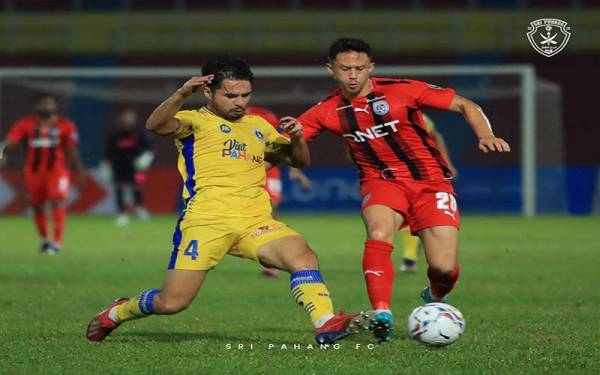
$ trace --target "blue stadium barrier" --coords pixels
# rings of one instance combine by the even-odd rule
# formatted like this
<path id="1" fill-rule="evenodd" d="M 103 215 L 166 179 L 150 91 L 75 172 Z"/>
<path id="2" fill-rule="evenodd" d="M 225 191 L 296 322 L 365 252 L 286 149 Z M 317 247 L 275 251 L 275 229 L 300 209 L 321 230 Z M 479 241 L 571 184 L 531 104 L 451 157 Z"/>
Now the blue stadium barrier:
<path id="1" fill-rule="evenodd" d="M 460 177 L 454 182 L 461 211 L 468 213 L 519 214 L 521 210 L 521 169 L 517 166 L 487 167 L 459 166 Z M 289 181 L 287 173 L 283 172 L 283 183 L 284 199 L 280 206 L 281 211 L 307 212 L 328 211 L 355 212 L 360 209 L 359 187 L 355 167 L 312 167 L 304 171 L 313 182 L 313 190 L 302 190 L 299 183 Z M 544 214 L 559 214 L 564 213 L 587 214 L 592 213 L 594 196 L 597 190 L 598 167 L 538 167 L 537 172 L 538 195 L 537 200 L 538 212 Z"/>

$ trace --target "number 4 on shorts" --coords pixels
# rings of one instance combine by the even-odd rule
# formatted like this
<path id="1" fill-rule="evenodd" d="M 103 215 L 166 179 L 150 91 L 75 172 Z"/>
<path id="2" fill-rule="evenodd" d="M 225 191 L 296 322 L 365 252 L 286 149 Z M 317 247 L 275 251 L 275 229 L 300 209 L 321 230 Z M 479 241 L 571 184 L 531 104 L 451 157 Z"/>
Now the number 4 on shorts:
<path id="1" fill-rule="evenodd" d="M 192 260 L 196 260 L 198 255 L 198 241 L 196 240 L 191 240 L 184 252 L 185 257 L 186 256 L 191 256 Z"/>

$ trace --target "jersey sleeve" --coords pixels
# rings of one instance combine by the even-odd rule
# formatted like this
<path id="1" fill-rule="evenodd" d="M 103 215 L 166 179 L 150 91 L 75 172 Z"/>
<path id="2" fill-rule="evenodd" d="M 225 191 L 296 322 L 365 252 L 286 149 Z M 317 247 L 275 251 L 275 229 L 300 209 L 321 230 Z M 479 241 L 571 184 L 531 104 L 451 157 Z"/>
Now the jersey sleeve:
<path id="1" fill-rule="evenodd" d="M 323 129 L 319 120 L 320 114 L 320 104 L 318 104 L 311 108 L 302 114 L 299 118 L 299 120 L 303 127 L 303 136 L 306 142 L 309 142 L 315 139 L 323 130 Z"/>
<path id="2" fill-rule="evenodd" d="M 20 143 L 25 139 L 26 135 L 26 130 L 27 130 L 25 121 L 19 120 L 12 127 L 7 135 L 6 139 L 8 143 L 16 144 Z"/>
<path id="3" fill-rule="evenodd" d="M 65 130 L 63 136 L 64 145 L 67 147 L 76 147 L 79 143 L 79 136 L 76 125 L 72 122 L 68 120 L 65 120 Z"/>
<path id="4" fill-rule="evenodd" d="M 412 81 L 411 86 L 411 90 L 417 106 L 444 110 L 448 108 L 455 95 L 455 90 L 450 88 L 443 88 L 420 81 Z"/>
<path id="5" fill-rule="evenodd" d="M 286 136 L 284 134 L 280 134 L 270 123 L 263 119 L 259 117 L 258 121 L 260 121 L 262 125 L 261 127 L 264 133 L 265 139 L 265 153 L 271 153 L 276 152 L 283 146 L 290 144 L 290 139 Z"/>
<path id="6" fill-rule="evenodd" d="M 194 111 L 185 110 L 187 111 L 180 111 L 176 113 L 174 117 L 179 121 L 179 126 L 173 133 L 174 136 L 179 139 L 182 139 L 187 137 L 193 133 L 193 122 L 196 116 Z"/>

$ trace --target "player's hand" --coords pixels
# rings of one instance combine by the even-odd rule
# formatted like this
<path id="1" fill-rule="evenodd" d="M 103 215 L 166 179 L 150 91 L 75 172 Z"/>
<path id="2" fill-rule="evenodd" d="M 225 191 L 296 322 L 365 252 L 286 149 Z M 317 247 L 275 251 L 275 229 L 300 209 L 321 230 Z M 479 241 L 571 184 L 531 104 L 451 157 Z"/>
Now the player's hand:
<path id="1" fill-rule="evenodd" d="M 298 169 L 291 167 L 289 169 L 289 176 L 290 180 L 299 180 L 302 189 L 304 190 L 308 190 L 312 188 L 312 184 L 309 178 Z"/>
<path id="2" fill-rule="evenodd" d="M 454 179 L 458 178 L 458 172 L 456 168 L 453 164 L 449 163 L 448 166 L 449 172 L 450 170 L 451 175 Z"/>
<path id="3" fill-rule="evenodd" d="M 87 173 L 85 170 L 81 170 L 77 172 L 77 177 L 75 181 L 76 187 L 79 191 L 80 191 L 85 188 L 85 187 L 87 183 L 86 179 Z"/>
<path id="4" fill-rule="evenodd" d="M 211 83 L 214 77 L 215 76 L 211 74 L 206 76 L 194 77 L 190 78 L 182 87 L 177 90 L 177 92 L 184 96 L 189 96 L 198 89 L 207 84 Z"/>
<path id="5" fill-rule="evenodd" d="M 303 135 L 303 126 L 295 117 L 285 116 L 280 119 L 279 123 L 279 127 L 287 134 L 293 139 L 301 139 Z"/>
<path id="6" fill-rule="evenodd" d="M 482 138 L 479 142 L 479 149 L 486 153 L 491 151 L 504 152 L 511 152 L 510 147 L 508 143 L 502 139 L 492 136 L 490 137 Z"/>

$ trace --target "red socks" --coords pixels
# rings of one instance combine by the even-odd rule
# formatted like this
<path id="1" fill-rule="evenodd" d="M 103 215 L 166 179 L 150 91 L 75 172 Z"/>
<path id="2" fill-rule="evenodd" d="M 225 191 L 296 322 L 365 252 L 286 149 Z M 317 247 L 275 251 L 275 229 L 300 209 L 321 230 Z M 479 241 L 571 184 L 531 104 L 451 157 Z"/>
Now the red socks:
<path id="1" fill-rule="evenodd" d="M 383 241 L 368 239 L 365 243 L 365 247 L 363 259 L 363 270 L 369 297 L 372 307 L 377 310 L 390 310 L 391 295 L 394 278 L 394 268 L 391 258 L 391 254 L 393 250 L 393 245 Z"/>
<path id="2" fill-rule="evenodd" d="M 54 232 L 54 242 L 60 245 L 62 242 L 63 233 L 66 219 L 66 207 L 56 207 L 52 209 L 53 222 Z"/>
<path id="3" fill-rule="evenodd" d="M 460 271 L 460 266 L 461 265 L 457 264 L 453 272 L 449 274 L 444 273 L 440 273 L 436 271 L 429 267 L 427 274 L 430 281 L 431 292 L 434 297 L 441 298 L 447 295 L 454 287 L 459 277 Z"/>
<path id="4" fill-rule="evenodd" d="M 42 239 L 46 240 L 48 235 L 47 224 L 47 218 L 45 210 L 40 210 L 42 211 L 35 211 L 34 214 L 34 221 L 36 225 L 39 234 Z"/>

